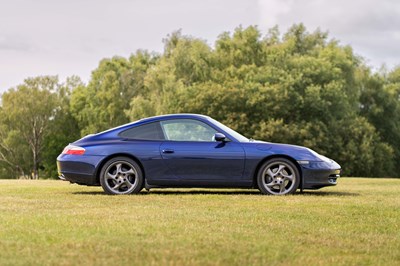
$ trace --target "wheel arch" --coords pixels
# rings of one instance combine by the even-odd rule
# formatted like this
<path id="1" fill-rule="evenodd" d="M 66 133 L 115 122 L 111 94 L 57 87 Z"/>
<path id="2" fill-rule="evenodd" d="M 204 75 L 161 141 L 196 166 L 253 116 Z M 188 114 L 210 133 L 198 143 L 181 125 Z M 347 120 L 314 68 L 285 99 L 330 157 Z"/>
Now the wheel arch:
<path id="1" fill-rule="evenodd" d="M 143 165 L 139 159 L 131 154 L 125 153 L 115 153 L 117 154 L 112 154 L 104 158 L 99 164 L 96 170 L 95 174 L 97 183 L 100 184 L 100 173 L 105 163 L 113 158 L 120 157 L 126 157 L 133 160 L 134 161 L 138 164 L 141 169 L 143 176 L 144 180 L 146 176 L 145 171 Z"/>
<path id="2" fill-rule="evenodd" d="M 295 165 L 299 172 L 300 176 L 300 190 L 303 186 L 303 174 L 300 166 L 296 160 L 292 157 L 284 154 L 273 154 L 262 159 L 257 165 L 253 174 L 253 186 L 256 188 L 258 188 L 257 181 L 257 176 L 259 171 L 261 167 L 266 161 L 277 158 L 282 158 L 287 159 L 293 163 Z"/>

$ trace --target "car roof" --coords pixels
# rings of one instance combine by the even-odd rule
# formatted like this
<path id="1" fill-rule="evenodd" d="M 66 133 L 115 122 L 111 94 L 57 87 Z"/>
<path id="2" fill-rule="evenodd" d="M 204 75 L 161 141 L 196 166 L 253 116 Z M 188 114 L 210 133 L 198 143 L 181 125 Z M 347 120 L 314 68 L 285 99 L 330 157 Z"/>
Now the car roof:
<path id="1" fill-rule="evenodd" d="M 131 124 L 136 123 L 149 122 L 162 120 L 177 119 L 188 118 L 192 118 L 209 119 L 210 117 L 205 115 L 188 113 L 181 113 L 179 114 L 171 114 L 161 115 L 145 118 L 139 120 L 131 123 Z"/>

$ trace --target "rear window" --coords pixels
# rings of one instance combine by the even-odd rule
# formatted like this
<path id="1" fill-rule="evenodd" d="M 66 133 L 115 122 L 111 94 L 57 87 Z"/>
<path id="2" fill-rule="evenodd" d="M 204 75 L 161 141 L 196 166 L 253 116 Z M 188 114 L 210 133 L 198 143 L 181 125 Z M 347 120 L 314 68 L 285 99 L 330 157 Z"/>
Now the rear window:
<path id="1" fill-rule="evenodd" d="M 137 126 L 124 131 L 119 134 L 120 137 L 132 139 L 149 140 L 164 140 L 164 136 L 160 126 L 158 122 L 154 122 L 148 124 Z"/>

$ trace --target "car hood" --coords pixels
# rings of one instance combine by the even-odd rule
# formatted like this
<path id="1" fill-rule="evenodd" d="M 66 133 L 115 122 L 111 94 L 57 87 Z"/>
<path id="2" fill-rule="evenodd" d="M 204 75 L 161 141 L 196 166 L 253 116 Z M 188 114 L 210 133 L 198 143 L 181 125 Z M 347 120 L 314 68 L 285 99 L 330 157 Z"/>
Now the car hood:
<path id="1" fill-rule="evenodd" d="M 287 155 L 292 157 L 296 160 L 313 161 L 323 161 L 327 162 L 334 161 L 322 155 L 321 155 L 309 148 L 301 146 L 289 144 L 277 143 L 268 142 L 256 140 L 249 142 L 253 145 L 255 145 L 258 150 L 271 152 L 275 154 L 280 154 Z"/>

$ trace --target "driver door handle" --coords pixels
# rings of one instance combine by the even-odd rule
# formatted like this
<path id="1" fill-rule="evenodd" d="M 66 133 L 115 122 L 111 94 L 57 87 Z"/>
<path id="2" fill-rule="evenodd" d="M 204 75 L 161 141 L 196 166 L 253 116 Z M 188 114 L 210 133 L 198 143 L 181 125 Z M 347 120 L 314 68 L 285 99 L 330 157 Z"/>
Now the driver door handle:
<path id="1" fill-rule="evenodd" d="M 170 154 L 174 153 L 174 150 L 170 149 L 164 149 L 163 148 L 162 153 L 166 154 Z"/>

